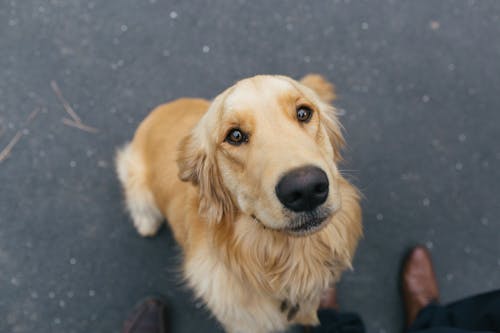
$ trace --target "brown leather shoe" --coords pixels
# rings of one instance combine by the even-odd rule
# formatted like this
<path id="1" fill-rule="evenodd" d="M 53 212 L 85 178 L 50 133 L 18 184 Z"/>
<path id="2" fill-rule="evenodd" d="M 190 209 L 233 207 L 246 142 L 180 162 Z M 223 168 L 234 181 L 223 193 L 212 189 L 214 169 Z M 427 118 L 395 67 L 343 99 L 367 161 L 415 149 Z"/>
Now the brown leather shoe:
<path id="1" fill-rule="evenodd" d="M 431 256 L 426 247 L 418 245 L 411 250 L 406 257 L 403 263 L 401 276 L 402 294 L 405 310 L 407 326 L 410 326 L 416 318 L 421 309 L 433 302 L 439 302 L 439 292 L 437 282 L 432 263 Z"/>
<path id="2" fill-rule="evenodd" d="M 123 329 L 123 333 L 168 333 L 167 310 L 166 303 L 156 297 L 154 298 L 148 298 L 137 306 L 124 323 Z"/>
<path id="3" fill-rule="evenodd" d="M 330 287 L 324 291 L 321 297 L 320 305 L 319 308 L 322 309 L 333 309 L 338 310 L 339 306 L 337 302 L 336 292 L 336 288 Z"/>

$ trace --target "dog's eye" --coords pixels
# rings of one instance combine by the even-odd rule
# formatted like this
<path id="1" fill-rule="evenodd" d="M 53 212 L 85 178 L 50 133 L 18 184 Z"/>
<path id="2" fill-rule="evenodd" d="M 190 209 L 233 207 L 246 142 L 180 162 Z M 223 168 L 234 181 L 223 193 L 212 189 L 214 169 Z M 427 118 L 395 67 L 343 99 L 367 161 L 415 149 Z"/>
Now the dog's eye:
<path id="1" fill-rule="evenodd" d="M 309 121 L 312 115 L 312 111 L 309 107 L 305 106 L 299 106 L 297 109 L 296 114 L 297 112 L 297 119 L 301 122 L 305 122 Z"/>
<path id="2" fill-rule="evenodd" d="M 225 139 L 225 141 L 233 145 L 240 145 L 248 141 L 248 137 L 244 132 L 237 128 L 235 129 L 231 129 L 228 133 Z"/>

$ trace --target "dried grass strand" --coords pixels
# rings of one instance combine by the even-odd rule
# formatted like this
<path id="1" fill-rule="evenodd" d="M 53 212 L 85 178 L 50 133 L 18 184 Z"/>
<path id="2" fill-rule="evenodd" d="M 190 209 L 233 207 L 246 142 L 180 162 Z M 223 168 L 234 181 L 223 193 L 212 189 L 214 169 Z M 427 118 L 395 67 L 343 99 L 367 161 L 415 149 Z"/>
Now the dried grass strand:
<path id="1" fill-rule="evenodd" d="M 52 89 L 61 103 L 62 103 L 63 107 L 68 115 L 69 115 L 71 119 L 67 118 L 63 118 L 62 121 L 65 125 L 79 129 L 88 132 L 92 133 L 96 133 L 99 131 L 97 128 L 84 124 L 81 119 L 78 115 L 70 105 L 63 95 L 56 81 L 52 80 L 50 83 Z"/>
<path id="2" fill-rule="evenodd" d="M 52 80 L 50 83 L 52 89 L 62 104 L 65 110 L 73 120 L 76 123 L 82 123 L 81 119 L 70 105 L 63 95 L 56 81 Z"/>
<path id="3" fill-rule="evenodd" d="M 0 163 L 2 163 L 10 154 L 15 145 L 19 142 L 23 135 L 23 131 L 27 126 L 28 125 L 36 118 L 40 111 L 40 107 L 39 109 L 38 107 L 29 114 L 24 123 L 25 124 L 25 128 L 23 129 L 18 130 L 14 136 L 7 145 L 0 153 Z M 3 134 L 4 128 L 0 129 L 0 136 Z"/>
<path id="4" fill-rule="evenodd" d="M 0 163 L 2 163 L 10 154 L 15 145 L 18 143 L 22 136 L 23 135 L 21 130 L 18 130 L 15 135 L 10 141 L 7 145 L 0 153 Z"/>
<path id="5" fill-rule="evenodd" d="M 72 120 L 67 118 L 63 118 L 62 120 L 63 124 L 64 124 L 71 127 L 77 128 L 84 131 L 92 133 L 96 133 L 100 131 L 97 128 L 86 125 L 81 122 L 76 122 Z"/>

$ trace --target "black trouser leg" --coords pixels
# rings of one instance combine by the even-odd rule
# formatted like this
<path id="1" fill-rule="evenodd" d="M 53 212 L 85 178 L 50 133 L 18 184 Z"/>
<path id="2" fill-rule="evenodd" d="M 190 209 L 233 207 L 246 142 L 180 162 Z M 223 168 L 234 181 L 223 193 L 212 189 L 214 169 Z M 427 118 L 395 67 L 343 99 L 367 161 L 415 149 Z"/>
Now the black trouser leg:
<path id="1" fill-rule="evenodd" d="M 436 304 L 432 304 L 426 307 L 420 312 L 415 321 L 408 330 L 409 333 L 458 333 L 485 332 L 500 333 L 500 290 L 468 298 L 450 304 L 446 306 Z M 365 333 L 364 325 L 361 319 L 357 314 L 351 313 L 339 313 L 334 310 L 318 310 L 318 316 L 322 325 L 313 328 L 311 333 Z"/>
<path id="2" fill-rule="evenodd" d="M 314 327 L 311 332 L 314 333 L 365 333 L 364 325 L 361 319 L 358 314 L 352 313 L 340 313 L 334 310 L 330 309 L 322 309 L 318 311 L 318 317 L 320 321 L 320 326 Z"/>
<path id="3" fill-rule="evenodd" d="M 439 332 L 462 332 L 473 331 L 500 332 L 500 290 L 495 291 L 475 296 L 458 301 L 445 306 L 434 304 L 429 305 L 420 312 L 415 321 L 411 326 L 408 331 L 413 333 L 420 332 L 430 333 Z"/>

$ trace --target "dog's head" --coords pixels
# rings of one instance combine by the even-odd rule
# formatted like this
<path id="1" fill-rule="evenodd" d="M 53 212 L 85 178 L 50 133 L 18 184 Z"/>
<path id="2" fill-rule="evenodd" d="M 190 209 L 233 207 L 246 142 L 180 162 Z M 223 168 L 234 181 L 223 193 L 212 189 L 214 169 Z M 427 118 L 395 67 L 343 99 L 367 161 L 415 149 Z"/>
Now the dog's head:
<path id="1" fill-rule="evenodd" d="M 328 104 L 334 97 L 333 86 L 320 77 L 309 75 L 299 82 L 283 76 L 257 76 L 240 81 L 216 97 L 209 109 L 189 135 L 182 140 L 178 156 L 179 176 L 184 181 L 190 181 L 200 188 L 200 214 L 209 221 L 218 222 L 225 219 L 233 219 L 238 213 L 251 216 L 266 227 L 296 235 L 304 235 L 319 230 L 340 207 L 339 179 L 340 175 L 336 164 L 340 159 L 340 150 L 344 142 L 334 108 Z"/>

